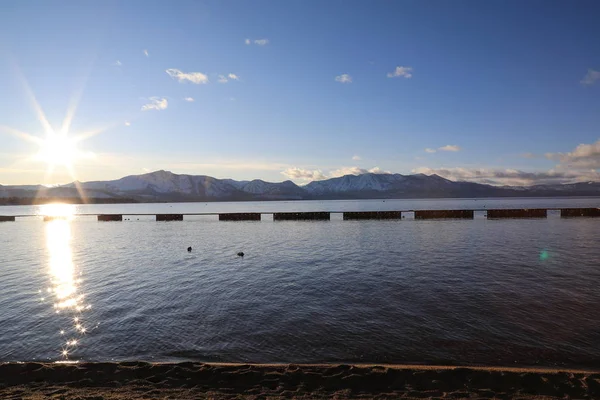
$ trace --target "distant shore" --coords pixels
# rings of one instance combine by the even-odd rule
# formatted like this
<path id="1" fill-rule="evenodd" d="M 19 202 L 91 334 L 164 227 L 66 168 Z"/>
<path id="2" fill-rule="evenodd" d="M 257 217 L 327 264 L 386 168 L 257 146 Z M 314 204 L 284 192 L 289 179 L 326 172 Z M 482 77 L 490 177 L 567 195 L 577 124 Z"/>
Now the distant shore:
<path id="1" fill-rule="evenodd" d="M 56 364 L 30 363 L 0 363 L 0 398 L 48 399 L 155 399 L 162 398 L 185 399 L 209 399 L 299 398 L 303 399 L 330 398 L 346 399 L 351 398 L 377 399 L 406 398 L 500 398 L 543 399 L 573 398 L 588 399 L 600 398 L 600 371 L 478 367 L 415 366 L 410 365 L 246 364 L 200 363 L 156 364 L 141 362 Z"/>

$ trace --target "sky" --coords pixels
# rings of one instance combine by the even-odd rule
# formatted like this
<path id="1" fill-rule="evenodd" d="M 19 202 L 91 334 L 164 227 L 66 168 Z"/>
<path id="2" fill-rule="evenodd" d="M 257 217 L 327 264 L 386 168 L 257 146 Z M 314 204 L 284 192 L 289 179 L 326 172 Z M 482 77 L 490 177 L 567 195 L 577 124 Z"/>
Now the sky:
<path id="1" fill-rule="evenodd" d="M 449 179 L 515 185 L 600 180 L 600 3 L 596 1 L 431 0 L 227 1 L 103 1 L 3 0 L 0 9 L 0 184 L 59 184 L 74 181 L 106 180 L 158 170 L 244 180 L 256 178 L 274 182 L 290 179 L 300 184 L 350 173 L 436 173 Z"/>

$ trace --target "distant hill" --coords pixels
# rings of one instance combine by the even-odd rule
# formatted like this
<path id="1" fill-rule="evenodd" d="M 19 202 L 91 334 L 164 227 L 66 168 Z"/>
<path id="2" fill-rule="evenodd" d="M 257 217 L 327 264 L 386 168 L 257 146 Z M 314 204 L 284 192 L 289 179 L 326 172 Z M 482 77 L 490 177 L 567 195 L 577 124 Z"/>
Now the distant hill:
<path id="1" fill-rule="evenodd" d="M 501 187 L 470 182 L 455 182 L 436 175 L 416 174 L 412 175 L 367 173 L 360 175 L 350 175 L 318 181 L 314 181 L 304 186 L 299 186 L 291 181 L 273 183 L 260 180 L 240 181 L 229 179 L 219 179 L 203 175 L 192 175 L 176 174 L 162 170 L 145 174 L 127 176 L 117 180 L 85 182 L 76 182 L 56 187 L 47 187 L 39 185 L 15 186 L 0 186 L 0 204 L 7 204 L 7 199 L 19 199 L 16 204 L 29 204 L 42 202 L 46 199 L 71 199 L 70 202 L 104 202 L 108 203 L 129 202 L 168 202 L 223 201 L 328 199 L 370 199 L 417 198 L 466 198 L 489 197 L 540 197 L 563 196 L 600 196 L 600 182 L 589 182 L 559 185 L 538 185 L 526 187 Z M 82 188 L 85 199 L 80 194 Z"/>

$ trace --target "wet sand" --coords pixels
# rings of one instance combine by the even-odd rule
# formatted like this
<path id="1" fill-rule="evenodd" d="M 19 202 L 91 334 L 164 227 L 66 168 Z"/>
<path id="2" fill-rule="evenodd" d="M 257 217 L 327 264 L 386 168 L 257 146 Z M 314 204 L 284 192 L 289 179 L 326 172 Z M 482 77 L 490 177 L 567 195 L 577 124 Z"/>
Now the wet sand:
<path id="1" fill-rule="evenodd" d="M 600 372 L 567 370 L 495 368 L 391 365 L 369 365 L 207 364 L 203 363 L 155 364 L 139 362 L 89 363 L 70 364 L 14 363 L 0 364 L 0 399 L 76 399 L 85 400 L 122 399 L 273 399 L 288 398 L 311 399 L 326 398 L 347 399 L 351 398 L 376 399 L 414 398 L 553 399 L 566 398 L 589 399 L 600 398 Z"/>

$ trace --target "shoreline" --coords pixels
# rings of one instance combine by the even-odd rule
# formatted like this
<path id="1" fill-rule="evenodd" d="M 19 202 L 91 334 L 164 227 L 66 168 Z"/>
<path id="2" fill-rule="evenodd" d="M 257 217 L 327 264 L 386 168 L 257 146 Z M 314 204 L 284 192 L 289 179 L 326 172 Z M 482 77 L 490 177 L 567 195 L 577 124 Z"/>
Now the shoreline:
<path id="1" fill-rule="evenodd" d="M 569 369 L 505 367 L 381 364 L 258 364 L 186 362 L 180 363 L 149 363 L 145 362 L 49 363 L 0 363 L 0 398 L 17 398 L 32 399 L 45 398 L 142 399 L 172 398 L 176 399 L 209 398 L 213 399 L 296 398 L 337 398 L 341 399 L 360 398 L 520 398 L 525 399 L 600 398 L 600 371 L 592 371 Z"/>

